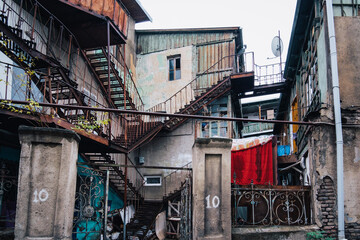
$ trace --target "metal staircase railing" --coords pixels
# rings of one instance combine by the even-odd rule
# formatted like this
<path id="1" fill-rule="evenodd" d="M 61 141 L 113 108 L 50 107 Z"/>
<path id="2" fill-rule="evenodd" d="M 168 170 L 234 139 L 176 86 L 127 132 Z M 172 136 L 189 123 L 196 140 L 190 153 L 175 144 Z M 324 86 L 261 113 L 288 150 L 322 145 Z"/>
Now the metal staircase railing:
<path id="1" fill-rule="evenodd" d="M 118 46 L 112 46 L 110 50 L 110 92 L 109 94 L 108 78 L 109 71 L 108 66 L 108 51 L 104 48 L 89 50 L 85 51 L 85 57 L 87 57 L 89 62 L 92 66 L 92 68 L 104 86 L 108 95 L 110 94 L 114 104 L 116 108 L 123 109 L 139 110 L 142 111 L 143 109 L 143 102 L 138 91 L 132 76 L 131 72 L 125 63 L 125 59 L 123 55 L 120 51 Z"/>

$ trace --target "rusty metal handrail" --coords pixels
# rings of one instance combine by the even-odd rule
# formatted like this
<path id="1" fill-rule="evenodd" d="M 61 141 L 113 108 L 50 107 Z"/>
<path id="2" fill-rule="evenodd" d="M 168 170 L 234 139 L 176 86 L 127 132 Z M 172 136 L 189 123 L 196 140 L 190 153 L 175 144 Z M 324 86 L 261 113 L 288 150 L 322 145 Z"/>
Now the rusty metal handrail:
<path id="1" fill-rule="evenodd" d="M 132 76 L 132 74 L 130 74 L 130 70 L 127 65 L 125 61 L 125 59 L 122 53 L 120 52 L 122 51 L 118 51 L 120 56 L 121 56 L 123 62 L 128 74 L 130 77 L 130 78 L 135 90 L 136 90 L 137 96 L 139 99 L 141 103 L 140 106 L 140 108 L 144 106 L 144 104 L 139 92 L 138 93 L 138 88 L 137 88 L 134 80 Z M 113 53 L 111 54 L 117 61 L 116 55 L 115 57 Z M 124 72 L 124 76 L 125 78 L 125 74 Z M 119 62 L 121 65 L 120 61 Z"/>

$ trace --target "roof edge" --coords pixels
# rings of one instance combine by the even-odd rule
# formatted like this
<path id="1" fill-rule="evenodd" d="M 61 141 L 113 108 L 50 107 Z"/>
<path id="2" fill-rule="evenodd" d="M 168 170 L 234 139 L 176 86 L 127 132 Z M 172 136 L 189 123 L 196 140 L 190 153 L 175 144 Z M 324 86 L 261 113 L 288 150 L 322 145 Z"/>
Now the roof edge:
<path id="1" fill-rule="evenodd" d="M 239 31 L 242 29 L 239 27 L 210 27 L 208 28 L 186 28 L 160 29 L 135 29 L 136 33 L 145 33 L 143 34 L 150 33 L 163 33 L 182 32 L 212 32 L 231 31 Z"/>

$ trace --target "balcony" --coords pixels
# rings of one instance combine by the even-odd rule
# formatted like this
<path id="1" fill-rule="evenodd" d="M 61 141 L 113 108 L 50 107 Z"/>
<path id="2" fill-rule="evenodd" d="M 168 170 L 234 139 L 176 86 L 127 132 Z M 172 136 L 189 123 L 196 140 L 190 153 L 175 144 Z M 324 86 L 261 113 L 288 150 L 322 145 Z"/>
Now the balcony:
<path id="1" fill-rule="evenodd" d="M 232 221 L 233 227 L 252 226 L 278 226 L 280 225 L 295 226 L 311 225 L 310 200 L 310 192 L 311 188 L 307 186 L 285 186 L 263 185 L 232 185 Z"/>
<path id="2" fill-rule="evenodd" d="M 83 1 L 75 0 L 39 0 L 40 4 L 49 10 L 50 13 L 54 15 L 64 23 L 76 37 L 81 47 L 85 49 L 107 46 L 107 38 L 110 37 L 110 45 L 122 44 L 126 42 L 129 25 L 129 17 L 133 18 L 135 22 L 147 21 L 151 20 L 149 16 L 137 1 L 133 0 L 126 1 L 128 8 L 124 4 L 119 1 L 109 0 L 101 0 L 95 1 L 87 0 Z M 108 26 L 110 31 L 108 37 Z"/>

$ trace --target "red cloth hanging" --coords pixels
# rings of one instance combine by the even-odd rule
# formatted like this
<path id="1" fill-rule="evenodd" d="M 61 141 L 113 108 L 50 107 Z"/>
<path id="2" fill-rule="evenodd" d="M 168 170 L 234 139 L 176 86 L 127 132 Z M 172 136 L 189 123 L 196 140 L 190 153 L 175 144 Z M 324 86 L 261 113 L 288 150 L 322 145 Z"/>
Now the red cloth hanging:
<path id="1" fill-rule="evenodd" d="M 262 145 L 259 145 L 246 149 L 234 151 L 231 152 L 231 182 L 234 183 L 234 172 L 236 175 L 236 183 L 240 185 L 246 185 L 251 184 L 252 179 L 254 184 L 258 184 L 262 185 L 267 184 L 273 184 L 273 165 L 272 144 L 272 140 L 271 140 Z"/>

